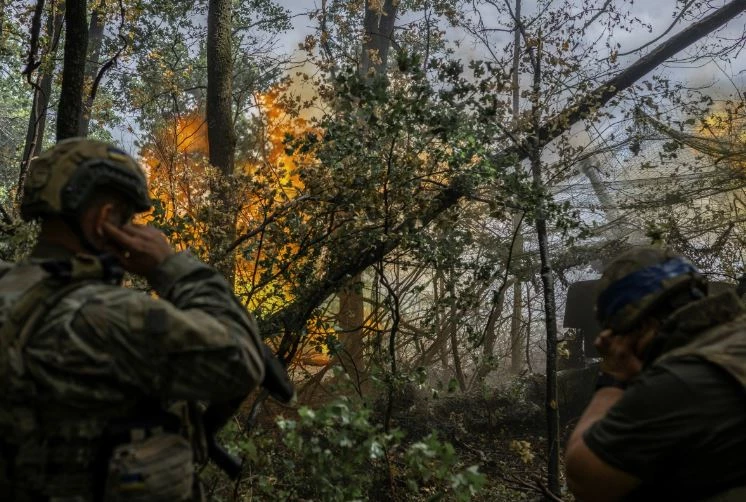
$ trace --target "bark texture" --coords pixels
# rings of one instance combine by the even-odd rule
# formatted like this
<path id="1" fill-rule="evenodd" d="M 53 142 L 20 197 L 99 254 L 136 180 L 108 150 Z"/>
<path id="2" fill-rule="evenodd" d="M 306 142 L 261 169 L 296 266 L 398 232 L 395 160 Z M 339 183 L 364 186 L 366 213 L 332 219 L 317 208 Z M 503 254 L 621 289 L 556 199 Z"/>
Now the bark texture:
<path id="1" fill-rule="evenodd" d="M 360 65 L 360 71 L 362 76 L 376 75 L 381 76 L 386 74 L 387 63 L 398 9 L 399 1 L 395 0 L 389 0 L 373 2 L 366 0 L 365 5 L 364 28 L 364 37 Z"/>
<path id="2" fill-rule="evenodd" d="M 207 98 L 206 110 L 210 163 L 219 169 L 224 176 L 233 175 L 236 138 L 233 121 L 232 106 L 232 75 L 233 71 L 232 48 L 232 0 L 210 0 L 208 17 L 207 59 L 208 69 Z"/>
<path id="3" fill-rule="evenodd" d="M 209 155 L 209 162 L 218 170 L 211 188 L 213 213 L 207 238 L 210 251 L 210 260 L 232 284 L 234 277 L 234 267 L 235 261 L 231 253 L 224 257 L 223 248 L 235 239 L 235 229 L 236 215 L 232 201 L 231 184 L 234 168 L 236 141 L 232 109 L 232 84 L 233 70 L 232 47 L 232 0 L 210 0 L 208 10 L 208 32 L 206 49 L 208 70 L 206 115 Z"/>
<path id="4" fill-rule="evenodd" d="M 85 64 L 88 42 L 87 5 L 87 0 L 67 0 L 65 8 L 65 31 L 64 62 L 62 76 L 62 83 L 58 111 L 56 133 L 57 141 L 76 136 L 79 132 L 79 121 L 83 105 L 83 92 L 85 72 Z"/>
<path id="5" fill-rule="evenodd" d="M 365 372 L 363 357 L 363 341 L 365 317 L 362 287 L 362 274 L 358 274 L 347 287 L 338 293 L 339 301 L 339 309 L 337 320 L 341 329 L 340 338 L 343 348 L 339 356 L 340 362 L 353 381 L 359 384 Z"/>
<path id="6" fill-rule="evenodd" d="M 54 63 L 57 53 L 59 39 L 64 18 L 64 12 L 61 7 L 55 8 L 57 3 L 52 3 L 53 11 L 49 13 L 46 29 L 49 36 L 49 43 L 42 58 L 41 64 L 36 78 L 32 102 L 19 172 L 18 185 L 16 193 L 16 203 L 20 204 L 26 173 L 30 159 L 40 153 L 44 138 L 47 115 L 52 88 Z"/>
<path id="7" fill-rule="evenodd" d="M 89 127 L 92 109 L 95 96 L 92 89 L 94 82 L 99 71 L 104 29 L 105 29 L 105 14 L 103 1 L 92 11 L 88 34 L 88 45 L 86 67 L 84 81 L 85 97 L 79 120 L 79 136 L 86 137 L 89 132 Z"/>

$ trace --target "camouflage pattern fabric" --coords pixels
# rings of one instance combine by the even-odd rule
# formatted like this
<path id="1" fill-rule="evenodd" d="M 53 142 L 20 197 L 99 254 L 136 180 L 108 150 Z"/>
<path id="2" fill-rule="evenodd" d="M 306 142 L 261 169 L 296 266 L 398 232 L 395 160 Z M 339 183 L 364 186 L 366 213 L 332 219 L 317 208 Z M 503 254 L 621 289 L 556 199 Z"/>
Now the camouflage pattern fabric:
<path id="1" fill-rule="evenodd" d="M 41 323 L 20 341 L 4 331 L 0 373 L 5 391 L 0 398 L 0 492 L 14 495 L 6 500 L 72 500 L 87 502 L 99 498 L 108 459 L 101 454 L 107 451 L 112 425 L 146 420 L 168 408 L 178 411 L 177 432 L 187 437 L 198 451 L 202 431 L 197 418 L 178 403 L 201 401 L 219 402 L 247 395 L 263 378 L 261 343 L 255 321 L 238 302 L 226 281 L 213 269 L 183 252 L 169 257 L 149 280 L 159 299 L 109 282 L 107 269 L 95 258 L 71 258 L 64 250 L 39 247 L 29 263 L 0 269 L 0 320 L 6 321 L 19 300 L 19 274 L 12 273 L 20 268 L 26 277 L 25 292 L 41 281 L 54 280 L 59 288 L 73 286 L 45 314 Z M 51 279 L 48 273 L 40 272 L 51 258 L 71 260 L 70 275 L 64 279 Z M 153 434 L 143 425 L 144 434 Z M 192 472 L 190 465 L 183 472 Z"/>
<path id="2" fill-rule="evenodd" d="M 706 360 L 722 368 L 730 374 L 746 388 L 746 309 L 734 291 L 728 291 L 690 303 L 675 312 L 665 320 L 662 328 L 670 345 L 662 350 L 663 354 L 656 359 L 655 363 L 678 357 L 696 356 Z"/>
<path id="3" fill-rule="evenodd" d="M 138 163 L 123 151 L 107 143 L 86 138 L 68 138 L 60 142 L 31 161 L 27 175 L 24 181 L 23 196 L 20 209 L 23 219 L 30 220 L 48 215 L 75 214 L 86 200 L 101 187 L 108 187 L 116 190 L 127 198 L 137 212 L 147 211 L 151 206 L 145 175 Z"/>

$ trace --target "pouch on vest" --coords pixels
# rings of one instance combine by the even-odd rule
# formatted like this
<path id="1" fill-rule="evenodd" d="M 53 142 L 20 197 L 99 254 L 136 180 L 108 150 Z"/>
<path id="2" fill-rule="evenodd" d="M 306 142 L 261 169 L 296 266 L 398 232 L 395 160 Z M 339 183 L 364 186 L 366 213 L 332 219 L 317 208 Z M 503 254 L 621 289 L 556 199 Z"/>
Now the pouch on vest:
<path id="1" fill-rule="evenodd" d="M 109 462 L 104 501 L 109 502 L 142 502 L 185 501 L 191 499 L 194 477 L 193 453 L 190 443 L 180 435 L 171 433 L 160 433 L 150 437 L 125 443 L 115 447 Z"/>

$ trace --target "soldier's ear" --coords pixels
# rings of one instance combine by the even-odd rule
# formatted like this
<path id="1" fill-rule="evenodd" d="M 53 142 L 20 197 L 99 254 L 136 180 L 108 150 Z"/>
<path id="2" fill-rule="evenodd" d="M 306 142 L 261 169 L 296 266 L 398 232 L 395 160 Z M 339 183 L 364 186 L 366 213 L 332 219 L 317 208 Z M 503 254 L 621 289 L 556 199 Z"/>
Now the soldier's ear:
<path id="1" fill-rule="evenodd" d="M 115 215 L 116 209 L 114 203 L 107 203 L 101 204 L 95 214 L 94 229 L 95 232 L 98 237 L 104 237 L 104 223 L 109 222 L 118 225 L 118 222 L 115 222 L 113 218 Z"/>

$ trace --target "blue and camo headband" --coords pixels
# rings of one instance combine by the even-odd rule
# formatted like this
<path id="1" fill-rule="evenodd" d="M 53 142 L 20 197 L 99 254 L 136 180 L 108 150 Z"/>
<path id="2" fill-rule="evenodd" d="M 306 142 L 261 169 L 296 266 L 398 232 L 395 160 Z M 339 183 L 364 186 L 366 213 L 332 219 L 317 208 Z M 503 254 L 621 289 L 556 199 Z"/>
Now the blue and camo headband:
<path id="1" fill-rule="evenodd" d="M 687 274 L 699 274 L 698 269 L 688 262 L 678 258 L 672 258 L 664 263 L 644 268 L 628 275 L 614 282 L 597 298 L 597 316 L 604 321 L 610 318 L 626 306 L 648 295 L 664 289 L 663 281 Z"/>

